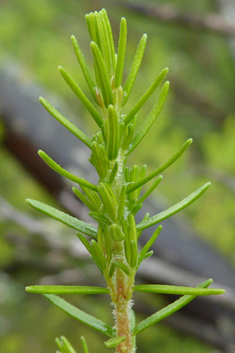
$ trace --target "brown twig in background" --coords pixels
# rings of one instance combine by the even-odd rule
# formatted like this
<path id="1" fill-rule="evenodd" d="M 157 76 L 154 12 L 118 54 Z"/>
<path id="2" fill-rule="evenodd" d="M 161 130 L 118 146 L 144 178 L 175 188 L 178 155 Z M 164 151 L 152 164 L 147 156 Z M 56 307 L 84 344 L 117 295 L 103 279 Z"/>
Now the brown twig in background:
<path id="1" fill-rule="evenodd" d="M 184 13 L 180 11 L 175 7 L 169 4 L 161 6 L 152 5 L 132 4 L 128 2 L 120 0 L 118 4 L 126 8 L 154 19 L 171 25 L 175 25 L 198 31 L 207 31 L 215 33 L 219 35 L 228 36 L 235 36 L 235 25 L 224 20 L 222 16 L 214 13 L 210 13 L 204 16 L 196 15 L 192 13 Z"/>

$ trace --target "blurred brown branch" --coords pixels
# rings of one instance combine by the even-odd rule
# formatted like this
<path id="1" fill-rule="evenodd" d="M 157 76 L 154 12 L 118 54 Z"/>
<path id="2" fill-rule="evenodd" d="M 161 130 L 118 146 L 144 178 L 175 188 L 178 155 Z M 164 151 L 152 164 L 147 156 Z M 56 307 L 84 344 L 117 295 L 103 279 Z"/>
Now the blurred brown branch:
<path id="1" fill-rule="evenodd" d="M 128 2 L 124 1 L 120 1 L 119 5 L 146 16 L 162 22 L 167 23 L 171 25 L 177 25 L 188 29 L 192 29 L 198 31 L 207 31 L 215 33 L 220 35 L 231 36 L 235 35 L 235 24 L 225 21 L 222 16 L 214 13 L 210 13 L 204 16 L 196 15 L 192 13 L 184 13 L 176 8 L 176 7 L 169 4 L 160 6 L 152 5 L 132 4 Z"/>

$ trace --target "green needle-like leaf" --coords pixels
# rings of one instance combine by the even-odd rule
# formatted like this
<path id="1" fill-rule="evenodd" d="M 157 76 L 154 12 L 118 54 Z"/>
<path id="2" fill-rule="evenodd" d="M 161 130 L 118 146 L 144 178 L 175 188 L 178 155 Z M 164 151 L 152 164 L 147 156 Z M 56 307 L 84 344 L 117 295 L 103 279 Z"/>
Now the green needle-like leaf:
<path id="1" fill-rule="evenodd" d="M 128 125 L 138 112 L 140 109 L 148 99 L 154 92 L 158 86 L 162 81 L 166 75 L 169 70 L 167 69 L 169 68 L 164 68 L 152 84 L 146 91 L 136 104 L 132 109 L 127 115 L 124 120 L 125 124 Z"/>
<path id="2" fill-rule="evenodd" d="M 192 143 L 192 139 L 188 139 L 182 146 L 167 162 L 163 164 L 154 171 L 144 178 L 135 183 L 131 185 L 127 188 L 127 193 L 129 193 L 135 190 L 148 182 L 168 168 L 171 165 L 181 156 L 190 145 Z"/>
<path id="3" fill-rule="evenodd" d="M 198 295 L 185 295 L 179 299 L 160 310 L 154 314 L 150 316 L 141 322 L 137 325 L 135 327 L 132 331 L 132 335 L 136 335 L 142 331 L 160 321 L 169 316 L 183 307 L 194 299 Z M 209 286 L 212 282 L 212 280 L 208 280 L 197 287 L 201 288 L 205 288 Z"/>
<path id="4" fill-rule="evenodd" d="M 94 14 L 95 14 L 96 25 L 97 29 L 96 31 L 97 33 L 98 41 L 96 42 L 102 54 L 106 67 L 108 73 L 110 73 L 110 66 L 111 66 L 109 53 L 110 49 L 110 44 L 109 44 L 107 31 L 106 24 L 103 18 L 101 11 L 99 12 L 96 11 Z"/>
<path id="5" fill-rule="evenodd" d="M 118 215 L 118 220 L 122 220 L 121 219 L 123 216 L 125 206 L 126 202 L 126 185 L 125 182 L 122 186 L 119 200 Z"/>
<path id="6" fill-rule="evenodd" d="M 82 70 L 84 77 L 93 96 L 93 97 L 98 104 L 96 96 L 95 91 L 96 86 L 92 77 L 89 69 L 84 58 L 83 54 L 75 37 L 72 34 L 71 39 L 73 45 L 76 56 Z"/>
<path id="7" fill-rule="evenodd" d="M 81 186 L 81 188 L 86 196 L 94 206 L 95 208 L 96 206 L 96 210 L 97 212 L 100 208 L 102 204 L 97 192 L 94 191 L 90 189 L 83 186 Z"/>
<path id="8" fill-rule="evenodd" d="M 76 352 L 66 337 L 62 336 L 61 335 L 60 339 L 58 338 L 57 337 L 55 341 L 58 347 L 61 351 L 63 353 L 76 353 Z"/>
<path id="9" fill-rule="evenodd" d="M 109 348 L 113 348 L 117 347 L 120 343 L 126 340 L 126 337 L 125 336 L 121 336 L 119 337 L 113 337 L 108 340 L 109 341 L 104 342 L 105 346 Z"/>
<path id="10" fill-rule="evenodd" d="M 125 264 L 117 260 L 115 260 L 111 263 L 113 263 L 113 265 L 121 269 L 125 274 L 129 276 L 130 275 L 130 271 L 129 267 Z"/>
<path id="11" fill-rule="evenodd" d="M 198 296 L 215 295 L 223 294 L 225 291 L 224 289 L 208 288 L 201 288 L 185 287 L 181 286 L 165 285 L 157 285 L 149 284 L 151 285 L 145 284 L 147 285 L 140 285 L 134 286 L 134 291 L 141 292 L 155 293 L 164 294 L 185 295 L 194 295 Z"/>
<path id="12" fill-rule="evenodd" d="M 36 200 L 26 199 L 26 202 L 34 208 L 55 219 L 58 220 L 63 223 L 76 230 L 94 238 L 97 238 L 97 229 L 92 225 L 84 222 L 52 207 Z"/>
<path id="13" fill-rule="evenodd" d="M 119 150 L 119 127 L 118 116 L 115 108 L 113 105 L 109 105 L 108 108 L 108 132 L 107 151 L 108 157 L 110 161 L 114 160 L 118 156 Z"/>
<path id="14" fill-rule="evenodd" d="M 63 353 L 62 343 L 59 338 L 56 338 L 55 341 L 57 345 L 60 350 L 61 351 L 56 351 L 56 353 Z"/>
<path id="15" fill-rule="evenodd" d="M 81 338 L 81 339 L 83 350 L 84 353 L 89 353 L 88 347 L 85 339 L 82 335 Z"/>
<path id="16" fill-rule="evenodd" d="M 106 225 L 111 225 L 112 223 L 112 222 L 108 216 L 108 215 L 100 213 L 102 212 L 97 212 L 91 211 L 92 212 L 88 212 L 89 216 L 96 220 L 99 223 L 108 224 Z"/>
<path id="17" fill-rule="evenodd" d="M 138 46 L 136 52 L 130 71 L 124 86 L 123 88 L 124 92 L 124 98 L 122 104 L 123 107 L 126 103 L 128 99 L 134 83 L 141 64 L 145 49 L 147 41 L 147 36 L 145 33 L 141 38 Z"/>
<path id="18" fill-rule="evenodd" d="M 88 199 L 84 194 L 82 194 L 80 190 L 74 187 L 73 186 L 72 190 L 74 193 L 81 201 L 82 202 L 92 211 L 97 211 L 96 206 L 91 202 Z"/>
<path id="19" fill-rule="evenodd" d="M 126 129 L 123 136 L 122 143 L 122 148 L 123 150 L 127 150 L 129 146 L 131 141 L 132 141 L 134 134 L 134 126 L 131 124 L 129 124 L 126 128 Z M 125 124 L 124 125 L 125 127 Z"/>
<path id="20" fill-rule="evenodd" d="M 89 253 L 93 256 L 94 256 L 94 250 L 90 243 L 84 235 L 80 233 L 77 233 L 77 235 L 80 240 L 83 244 Z"/>
<path id="21" fill-rule="evenodd" d="M 102 269 L 105 269 L 106 267 L 106 259 L 99 246 L 97 242 L 93 238 L 91 241 L 91 244 L 95 253 L 96 257 L 98 260 L 100 264 Z"/>
<path id="22" fill-rule="evenodd" d="M 64 169 L 60 166 L 54 161 L 44 152 L 41 150 L 39 150 L 38 153 L 39 155 L 43 160 L 51 169 L 55 171 L 59 174 L 67 178 L 68 179 L 86 187 L 95 191 L 97 191 L 97 186 L 89 182 L 85 179 L 84 178 L 80 178 L 70 173 Z"/>
<path id="23" fill-rule="evenodd" d="M 130 260 L 129 264 L 131 268 L 136 268 L 138 255 L 137 244 L 135 241 L 131 240 L 130 243 L 130 247 L 129 252 L 130 250 L 129 262 Z"/>
<path id="24" fill-rule="evenodd" d="M 181 210 L 185 208 L 199 198 L 208 188 L 211 184 L 212 183 L 208 182 L 184 199 L 178 203 L 164 211 L 152 217 L 151 216 L 148 220 L 140 222 L 136 227 L 138 231 L 141 230 L 148 228 L 155 224 L 156 224 L 165 219 L 173 215 Z"/>
<path id="25" fill-rule="evenodd" d="M 102 273 L 103 273 L 103 269 L 102 264 L 94 248 L 89 242 L 83 235 L 84 234 L 78 233 L 77 235 L 78 237 L 81 241 L 87 250 L 90 254 L 93 260 Z"/>
<path id="26" fill-rule="evenodd" d="M 97 43 L 101 51 L 106 65 L 107 71 L 110 77 L 112 77 L 114 73 L 115 63 L 115 52 L 113 40 L 112 31 L 108 17 L 105 9 L 103 9 L 99 12 L 95 12 L 95 17 L 96 21 L 97 29 L 98 42 Z"/>
<path id="27" fill-rule="evenodd" d="M 146 213 L 142 220 L 142 222 L 148 219 L 149 219 L 150 215 L 149 213 Z M 141 235 L 143 231 L 141 230 L 142 231 L 137 231 L 137 238 L 138 240 Z"/>
<path id="28" fill-rule="evenodd" d="M 115 241 L 123 241 L 125 237 L 125 236 L 121 228 L 118 224 L 112 223 L 108 228 L 109 233 L 111 238 Z"/>
<path id="29" fill-rule="evenodd" d="M 66 82 L 77 96 L 89 112 L 99 127 L 102 127 L 103 123 L 103 119 L 99 113 L 97 111 L 89 100 L 85 95 L 80 88 L 73 79 L 67 72 L 67 71 L 60 66 L 58 68 L 62 76 Z"/>
<path id="30" fill-rule="evenodd" d="M 138 256 L 138 268 L 143 260 L 144 260 L 145 256 L 149 250 L 150 248 L 154 243 L 160 233 L 162 229 L 162 228 L 161 224 L 154 232 L 150 239 L 148 241 L 144 246 L 140 252 Z"/>
<path id="31" fill-rule="evenodd" d="M 153 184 L 142 196 L 138 201 L 138 203 L 143 203 L 148 197 L 156 188 L 159 184 L 163 178 L 163 177 L 164 176 L 160 175 Z"/>
<path id="32" fill-rule="evenodd" d="M 150 251 L 145 254 L 143 261 L 144 260 L 148 258 L 153 255 L 154 251 L 153 253 L 153 250 Z"/>
<path id="33" fill-rule="evenodd" d="M 44 294 L 44 296 L 48 299 L 54 304 L 68 314 L 77 320 L 83 323 L 104 334 L 108 336 L 109 337 L 113 337 L 115 334 L 115 330 L 111 327 L 100 320 L 88 314 L 67 302 L 63 299 L 55 295 L 51 294 Z"/>
<path id="34" fill-rule="evenodd" d="M 39 99 L 42 104 L 49 113 L 58 121 L 71 132 L 85 144 L 90 148 L 91 148 L 92 144 L 92 140 L 84 133 L 60 113 L 45 99 L 42 97 L 39 98 Z"/>
<path id="35" fill-rule="evenodd" d="M 121 85 L 122 81 L 123 71 L 125 56 L 126 47 L 127 31 L 127 25 L 125 17 L 121 18 L 120 28 L 119 41 L 118 48 L 117 61 L 115 77 L 115 87 L 117 88 Z"/>
<path id="36" fill-rule="evenodd" d="M 98 44 L 98 33 L 97 28 L 96 13 L 97 13 L 96 11 L 85 15 L 85 17 L 87 24 L 88 29 L 91 40 Z"/>
<path id="37" fill-rule="evenodd" d="M 111 172 L 109 177 L 109 181 L 108 181 L 111 186 L 113 182 L 117 173 L 118 169 L 118 162 L 116 161 L 114 166 Z"/>
<path id="38" fill-rule="evenodd" d="M 133 311 L 131 308 L 130 313 L 130 330 L 132 331 L 134 328 L 136 324 L 135 315 L 134 309 Z M 132 338 L 134 352 L 136 349 L 136 336 L 134 336 Z"/>
<path id="39" fill-rule="evenodd" d="M 112 30 L 109 19 L 107 13 L 105 9 L 102 9 L 100 12 L 103 20 L 105 24 L 105 30 L 107 34 L 107 40 L 109 48 L 110 62 L 111 69 L 110 74 L 114 75 L 115 65 L 115 60 L 116 62 L 115 55 L 115 48 L 113 38 Z"/>
<path id="40" fill-rule="evenodd" d="M 117 200 L 113 191 L 109 184 L 106 182 L 100 182 L 98 185 L 98 191 L 99 193 L 104 206 L 110 218 L 115 222 L 116 220 L 117 213 L 118 209 L 118 205 L 119 207 Z"/>
<path id="41" fill-rule="evenodd" d="M 56 351 L 56 353 L 68 353 L 67 347 L 66 347 L 61 339 L 57 338 L 56 337 L 55 341 L 57 345 L 60 350 L 61 351 Z"/>
<path id="42" fill-rule="evenodd" d="M 96 73 L 98 76 L 98 82 L 100 83 L 101 87 L 100 86 L 103 95 L 104 103 L 107 108 L 109 104 L 113 104 L 113 95 L 107 71 L 102 55 L 98 46 L 95 42 L 91 42 L 91 48 L 93 56 L 96 69 Z"/>
<path id="43" fill-rule="evenodd" d="M 24 289 L 28 292 L 38 294 L 106 294 L 110 293 L 110 289 L 106 288 L 91 286 L 82 286 L 52 285 L 34 285 L 32 286 L 28 286 Z"/>
<path id="44" fill-rule="evenodd" d="M 142 140 L 151 127 L 155 121 L 161 110 L 165 102 L 169 88 L 169 83 L 167 80 L 163 86 L 159 98 L 157 102 L 148 116 L 144 122 L 135 135 L 132 141 L 131 142 L 129 147 L 125 155 L 129 155 L 138 145 Z"/>
<path id="45" fill-rule="evenodd" d="M 92 153 L 90 161 L 94 166 L 97 172 L 101 179 L 105 179 L 109 170 L 110 166 L 109 159 L 108 161 L 107 155 L 105 150 L 105 146 L 103 144 L 99 144 L 94 141 L 92 147 Z"/>

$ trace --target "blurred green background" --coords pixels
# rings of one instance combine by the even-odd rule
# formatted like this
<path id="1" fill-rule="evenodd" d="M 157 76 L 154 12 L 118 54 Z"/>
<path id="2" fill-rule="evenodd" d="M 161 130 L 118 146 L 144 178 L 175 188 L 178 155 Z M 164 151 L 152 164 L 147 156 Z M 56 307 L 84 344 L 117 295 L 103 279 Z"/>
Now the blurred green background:
<path id="1" fill-rule="evenodd" d="M 67 68 L 87 94 L 89 94 L 72 49 L 70 34 L 75 35 L 87 59 L 91 61 L 87 30 L 84 17 L 87 12 L 107 8 L 116 41 L 118 37 L 120 16 L 126 16 L 128 25 L 128 48 L 126 60 L 126 75 L 139 39 L 145 31 L 148 35 L 148 43 L 141 70 L 137 78 L 128 107 L 132 105 L 164 67 L 168 66 L 170 70 L 168 77 L 171 87 L 167 102 L 159 118 L 143 143 L 135 152 L 132 162 L 147 163 L 150 171 L 170 157 L 188 137 L 192 137 L 194 142 L 187 153 L 165 173 L 160 189 L 162 201 L 170 205 L 180 200 L 208 180 L 214 184 L 201 199 L 184 211 L 192 227 L 213 247 L 235 264 L 234 250 L 235 246 L 234 230 L 235 226 L 234 208 L 235 176 L 235 98 L 235 53 L 232 49 L 230 36 L 209 29 L 203 30 L 193 26 L 162 21 L 130 11 L 117 1 L 63 0 L 13 0 L 0 2 L 0 63 L 12 62 L 20 64 L 22 80 L 32 80 L 61 97 L 78 116 L 87 130 L 94 128 L 87 113 L 63 82 L 57 70 L 58 64 Z M 39 246 L 26 255 L 24 247 L 8 241 L 8 235 L 13 234 L 28 241 L 31 235 L 22 227 L 0 217 L 0 347 L 0 351 L 6 353 L 23 353 L 27 352 L 42 353 L 55 351 L 54 337 L 64 334 L 80 349 L 79 335 L 85 335 L 88 339 L 91 352 L 108 351 L 103 345 L 102 337 L 78 324 L 50 304 L 42 297 L 25 293 L 24 287 L 47 275 L 47 256 L 40 248 L 40 239 L 35 239 Z M 0 178 L 0 195 L 18 209 L 36 215 L 24 202 L 27 196 L 53 203 L 51 198 L 4 148 L 0 146 L 1 173 Z M 188 352 L 195 353 L 212 352 L 213 350 L 192 338 L 183 336 L 161 323 L 140 336 L 139 352 L 160 352 Z M 201 0 L 190 2 L 186 0 L 154 1 L 138 0 L 130 3 L 146 5 L 150 3 L 158 8 L 171 4 L 176 11 L 191 18 L 199 16 L 205 18 L 212 14 L 222 15 L 219 2 L 211 0 Z M 109 305 L 96 306 L 97 301 L 82 296 L 79 300 L 79 307 L 91 309 L 98 315 L 104 316 L 110 310 Z M 54 256 L 55 271 L 74 269 L 80 261 L 65 257 L 61 260 Z M 139 114 L 139 122 L 147 115 L 154 100 L 154 96 Z M 47 226 L 56 231 L 58 226 L 49 220 Z M 61 233 L 65 230 L 59 227 Z"/>

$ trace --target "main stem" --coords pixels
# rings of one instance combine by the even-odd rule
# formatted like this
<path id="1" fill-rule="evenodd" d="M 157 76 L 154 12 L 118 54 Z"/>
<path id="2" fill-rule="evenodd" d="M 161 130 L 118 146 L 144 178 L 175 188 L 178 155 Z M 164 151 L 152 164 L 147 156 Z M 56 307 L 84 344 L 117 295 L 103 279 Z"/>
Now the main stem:
<path id="1" fill-rule="evenodd" d="M 122 269 L 116 267 L 114 276 L 112 279 L 111 299 L 115 307 L 114 311 L 114 315 L 116 332 L 117 337 L 126 337 L 125 341 L 121 342 L 116 348 L 116 353 L 133 353 L 134 351 L 133 341 L 131 333 L 131 312 L 133 287 L 135 274 L 135 270 L 131 269 L 130 275 L 125 274 Z M 113 190 L 117 199 L 119 201 L 121 189 L 124 182 L 124 171 L 125 159 L 124 155 L 125 151 L 120 151 L 118 156 L 116 160 L 118 163 L 118 171 L 115 179 L 113 185 Z M 116 242 L 113 251 L 113 257 L 124 263 L 126 262 L 124 244 L 123 240 L 122 242 Z"/>
<path id="2" fill-rule="evenodd" d="M 127 276 L 121 269 L 117 268 L 115 276 L 116 284 L 116 296 L 114 304 L 115 304 L 115 308 L 114 312 L 116 323 L 116 329 L 118 337 L 122 336 L 126 337 L 126 340 L 118 345 L 116 349 L 116 353 L 133 353 L 133 348 L 132 337 L 130 332 L 131 328 L 130 316 L 131 304 L 131 299 L 132 291 L 128 284 Z"/>

